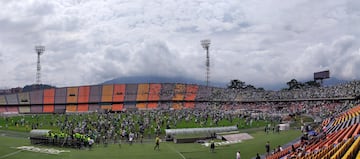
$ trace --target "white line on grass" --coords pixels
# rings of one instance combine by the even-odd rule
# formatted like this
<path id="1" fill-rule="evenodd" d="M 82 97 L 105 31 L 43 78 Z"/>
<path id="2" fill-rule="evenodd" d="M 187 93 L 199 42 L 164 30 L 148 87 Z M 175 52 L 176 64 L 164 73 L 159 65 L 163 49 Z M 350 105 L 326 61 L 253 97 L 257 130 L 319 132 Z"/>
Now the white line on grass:
<path id="1" fill-rule="evenodd" d="M 2 156 L 0 156 L 0 159 L 5 158 L 10 156 L 15 155 L 20 152 L 24 150 L 19 150 Z"/>
<path id="2" fill-rule="evenodd" d="M 168 144 L 166 144 L 168 147 L 177 153 L 184 159 L 186 159 L 186 157 L 180 153 L 180 152 L 176 150 Z"/>

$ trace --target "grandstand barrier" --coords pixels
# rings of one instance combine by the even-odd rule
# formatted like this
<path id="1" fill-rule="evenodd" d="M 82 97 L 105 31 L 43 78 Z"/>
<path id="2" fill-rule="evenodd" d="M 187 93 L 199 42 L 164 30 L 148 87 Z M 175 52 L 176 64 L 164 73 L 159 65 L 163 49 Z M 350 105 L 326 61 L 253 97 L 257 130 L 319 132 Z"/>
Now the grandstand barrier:
<path id="1" fill-rule="evenodd" d="M 5 106 L 0 106 L 0 113 L 8 112 L 7 111 Z"/>
<path id="2" fill-rule="evenodd" d="M 146 101 L 148 99 L 149 91 L 149 84 L 138 84 L 137 94 L 136 101 Z"/>
<path id="3" fill-rule="evenodd" d="M 6 99 L 4 95 L 0 95 L 0 105 L 7 105 Z"/>
<path id="4" fill-rule="evenodd" d="M 172 105 L 172 109 L 179 110 L 183 109 L 183 103 L 179 102 L 173 102 Z"/>
<path id="5" fill-rule="evenodd" d="M 195 105 L 195 109 L 199 109 L 203 110 L 207 108 L 208 104 L 207 102 L 196 102 Z"/>
<path id="6" fill-rule="evenodd" d="M 41 104 L 39 105 L 43 104 L 43 90 L 38 90 L 30 92 L 30 104 L 33 105 Z"/>
<path id="7" fill-rule="evenodd" d="M 55 110 L 54 106 L 55 100 L 55 89 L 45 89 L 44 92 L 43 96 L 43 101 L 44 105 L 43 110 L 44 113 L 53 113 Z"/>
<path id="8" fill-rule="evenodd" d="M 136 101 L 137 93 L 138 85 L 136 84 L 126 84 L 125 91 L 125 96 L 124 101 L 129 102 L 134 102 Z M 125 107 L 125 104 L 124 105 Z"/>
<path id="9" fill-rule="evenodd" d="M 101 100 L 102 86 L 98 85 L 93 85 L 95 86 L 90 86 L 90 92 L 89 99 L 89 103 L 99 103 Z M 94 107 L 89 105 L 89 111 L 90 110 L 93 111 L 93 108 L 90 108 L 90 107 Z M 97 109 L 100 107 L 96 108 Z"/>
<path id="10" fill-rule="evenodd" d="M 125 84 L 116 84 L 115 86 L 114 84 L 113 97 L 113 102 L 124 102 L 125 94 Z"/>
<path id="11" fill-rule="evenodd" d="M 109 105 L 101 105 L 100 109 L 101 108 L 103 110 L 107 111 L 111 111 L 112 109 L 112 105 L 108 104 Z"/>
<path id="12" fill-rule="evenodd" d="M 184 97 L 186 93 L 186 85 L 184 84 L 175 84 L 173 92 L 174 94 L 172 98 L 173 101 L 180 101 L 184 100 Z"/>
<path id="13" fill-rule="evenodd" d="M 65 104 L 66 102 L 66 94 L 67 96 L 66 90 L 68 89 L 64 88 L 56 88 L 55 91 L 55 95 L 54 104 Z M 55 106 L 55 110 L 58 110 L 56 109 L 57 107 Z M 61 109 L 65 109 L 65 105 L 64 108 Z"/>
<path id="14" fill-rule="evenodd" d="M 80 112 L 88 112 L 89 110 L 89 105 L 87 104 L 78 104 L 78 108 L 77 111 Z"/>
<path id="15" fill-rule="evenodd" d="M 174 91 L 175 84 L 168 83 L 164 83 L 163 85 L 162 83 L 160 94 L 160 100 L 163 101 L 170 101 L 172 98 L 174 93 L 173 89 Z"/>
<path id="16" fill-rule="evenodd" d="M 19 104 L 22 105 L 30 105 L 30 97 L 28 92 L 22 92 L 24 93 L 19 93 L 18 96 Z M 1 105 L 1 101 L 0 103 Z"/>
<path id="17" fill-rule="evenodd" d="M 137 102 L 136 104 L 136 108 L 140 110 L 146 110 L 147 108 L 147 103 L 143 102 Z"/>
<path id="18" fill-rule="evenodd" d="M 165 110 L 167 110 L 171 108 L 171 102 L 162 102 L 158 105 L 158 109 Z"/>
<path id="19" fill-rule="evenodd" d="M 85 112 L 89 111 L 89 106 L 88 101 L 89 103 L 90 87 L 88 86 L 81 86 L 80 88 L 79 86 L 78 101 L 78 112 Z"/>
<path id="20" fill-rule="evenodd" d="M 68 104 L 67 106 L 66 104 L 66 112 L 76 112 L 77 110 L 77 105 L 72 104 Z"/>
<path id="21" fill-rule="evenodd" d="M 137 109 L 142 110 L 146 110 L 147 108 L 147 103 L 144 101 L 147 101 L 149 94 L 149 84 L 138 84 L 138 87 L 136 101 L 137 101 L 136 105 Z"/>
<path id="22" fill-rule="evenodd" d="M 209 87 L 200 85 L 198 88 L 197 96 L 196 97 L 196 101 L 208 101 L 209 99 L 210 94 L 211 96 L 211 88 Z"/>
<path id="23" fill-rule="evenodd" d="M 43 112 L 46 113 L 54 113 L 55 109 L 54 110 L 54 105 L 44 105 L 43 108 Z"/>
<path id="24" fill-rule="evenodd" d="M 122 107 L 126 110 L 137 110 L 136 106 L 136 102 L 124 102 L 124 107 Z"/>
<path id="25" fill-rule="evenodd" d="M 7 104 L 10 105 L 15 105 L 19 104 L 17 94 L 9 94 L 5 96 L 6 98 Z"/>
<path id="26" fill-rule="evenodd" d="M 30 108 L 30 113 L 43 113 L 43 105 L 31 105 Z"/>
<path id="27" fill-rule="evenodd" d="M 186 88 L 186 93 L 184 99 L 185 101 L 189 101 L 193 102 L 195 101 L 198 89 L 198 86 L 196 85 L 187 85 Z"/>
<path id="28" fill-rule="evenodd" d="M 23 106 L 19 106 L 19 113 L 24 113 L 24 114 L 32 112 L 30 110 L 30 105 L 21 105 Z"/>
<path id="29" fill-rule="evenodd" d="M 6 107 L 7 111 L 7 112 L 18 113 L 19 112 L 18 107 L 19 106 L 8 106 Z"/>
<path id="30" fill-rule="evenodd" d="M 92 112 L 96 112 L 100 110 L 100 105 L 96 104 L 89 104 L 89 111 Z"/>
<path id="31" fill-rule="evenodd" d="M 122 105 L 124 104 L 113 104 L 111 108 L 112 111 L 122 111 L 124 106 Z"/>
<path id="32" fill-rule="evenodd" d="M 185 102 L 184 104 L 184 108 L 189 109 L 191 109 L 195 108 L 195 102 Z"/>
<path id="33" fill-rule="evenodd" d="M 111 102 L 113 101 L 113 97 L 114 85 L 103 85 L 102 87 L 102 91 L 101 102 Z"/>
<path id="34" fill-rule="evenodd" d="M 157 109 L 158 107 L 158 102 L 148 102 L 147 105 L 147 109 Z"/>
<path id="35" fill-rule="evenodd" d="M 66 106 L 64 105 L 58 104 L 60 105 L 55 105 L 54 108 L 54 113 L 56 113 L 61 114 L 66 113 Z"/>
<path id="36" fill-rule="evenodd" d="M 66 103 L 69 104 L 76 104 L 78 101 L 78 87 L 68 87 L 67 90 Z"/>
<path id="37" fill-rule="evenodd" d="M 149 86 L 149 90 L 148 101 L 156 101 L 156 102 L 160 100 L 161 84 L 150 84 Z"/>

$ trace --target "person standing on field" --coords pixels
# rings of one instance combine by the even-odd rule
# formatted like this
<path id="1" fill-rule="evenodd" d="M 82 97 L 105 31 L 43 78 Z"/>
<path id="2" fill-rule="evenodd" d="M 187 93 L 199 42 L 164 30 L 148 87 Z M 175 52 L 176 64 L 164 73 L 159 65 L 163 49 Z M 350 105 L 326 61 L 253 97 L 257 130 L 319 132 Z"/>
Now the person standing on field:
<path id="1" fill-rule="evenodd" d="M 241 156 L 240 151 L 237 151 L 236 155 L 236 159 L 241 159 Z"/>
<path id="2" fill-rule="evenodd" d="M 268 140 L 265 146 L 267 155 L 270 155 L 270 145 Z"/>
<path id="3" fill-rule="evenodd" d="M 159 145 L 160 139 L 158 135 L 155 140 L 155 144 L 154 151 L 155 149 L 159 150 Z"/>
<path id="4" fill-rule="evenodd" d="M 213 140 L 211 140 L 210 148 L 210 152 L 214 152 L 215 150 L 215 144 Z"/>

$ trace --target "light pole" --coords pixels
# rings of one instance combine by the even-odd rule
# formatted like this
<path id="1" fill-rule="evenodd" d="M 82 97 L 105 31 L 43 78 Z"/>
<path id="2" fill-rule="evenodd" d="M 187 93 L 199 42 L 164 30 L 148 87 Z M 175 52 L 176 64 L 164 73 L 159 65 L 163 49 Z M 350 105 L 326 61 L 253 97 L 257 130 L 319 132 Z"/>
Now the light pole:
<path id="1" fill-rule="evenodd" d="M 42 55 L 44 53 L 45 49 L 45 47 L 40 45 L 36 46 L 35 45 L 35 50 L 37 54 L 37 65 L 36 80 L 36 84 L 39 85 L 41 84 L 41 71 L 40 73 L 41 69 L 40 60 L 40 55 Z"/>
<path id="2" fill-rule="evenodd" d="M 204 39 L 206 40 L 201 40 L 201 44 L 202 46 L 206 51 L 206 85 L 208 88 L 209 83 L 210 73 L 210 64 L 209 49 L 211 41 L 208 39 Z"/>

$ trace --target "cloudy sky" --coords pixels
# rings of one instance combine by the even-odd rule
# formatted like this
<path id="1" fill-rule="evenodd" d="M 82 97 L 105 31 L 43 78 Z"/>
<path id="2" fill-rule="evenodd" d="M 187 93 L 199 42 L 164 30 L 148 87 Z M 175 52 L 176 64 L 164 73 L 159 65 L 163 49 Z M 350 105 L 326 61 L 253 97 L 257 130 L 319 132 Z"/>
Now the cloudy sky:
<path id="1" fill-rule="evenodd" d="M 40 44 L 46 47 L 45 53 L 41 56 L 42 76 L 42 83 L 64 86 L 96 84 L 117 77 L 145 75 L 157 75 L 170 77 L 183 76 L 200 80 L 205 80 L 205 52 L 199 41 L 203 39 L 211 39 L 210 53 L 211 73 L 210 81 L 227 82 L 233 79 L 239 79 L 253 85 L 266 88 L 279 83 L 285 83 L 293 78 L 300 80 L 310 80 L 316 71 L 330 70 L 332 77 L 349 80 L 360 79 L 360 0 L 324 0 L 320 1 L 308 0 L 145 0 L 25 0 L 1 0 L 0 5 L 0 88 L 18 87 L 36 82 L 36 54 L 33 47 Z"/>

